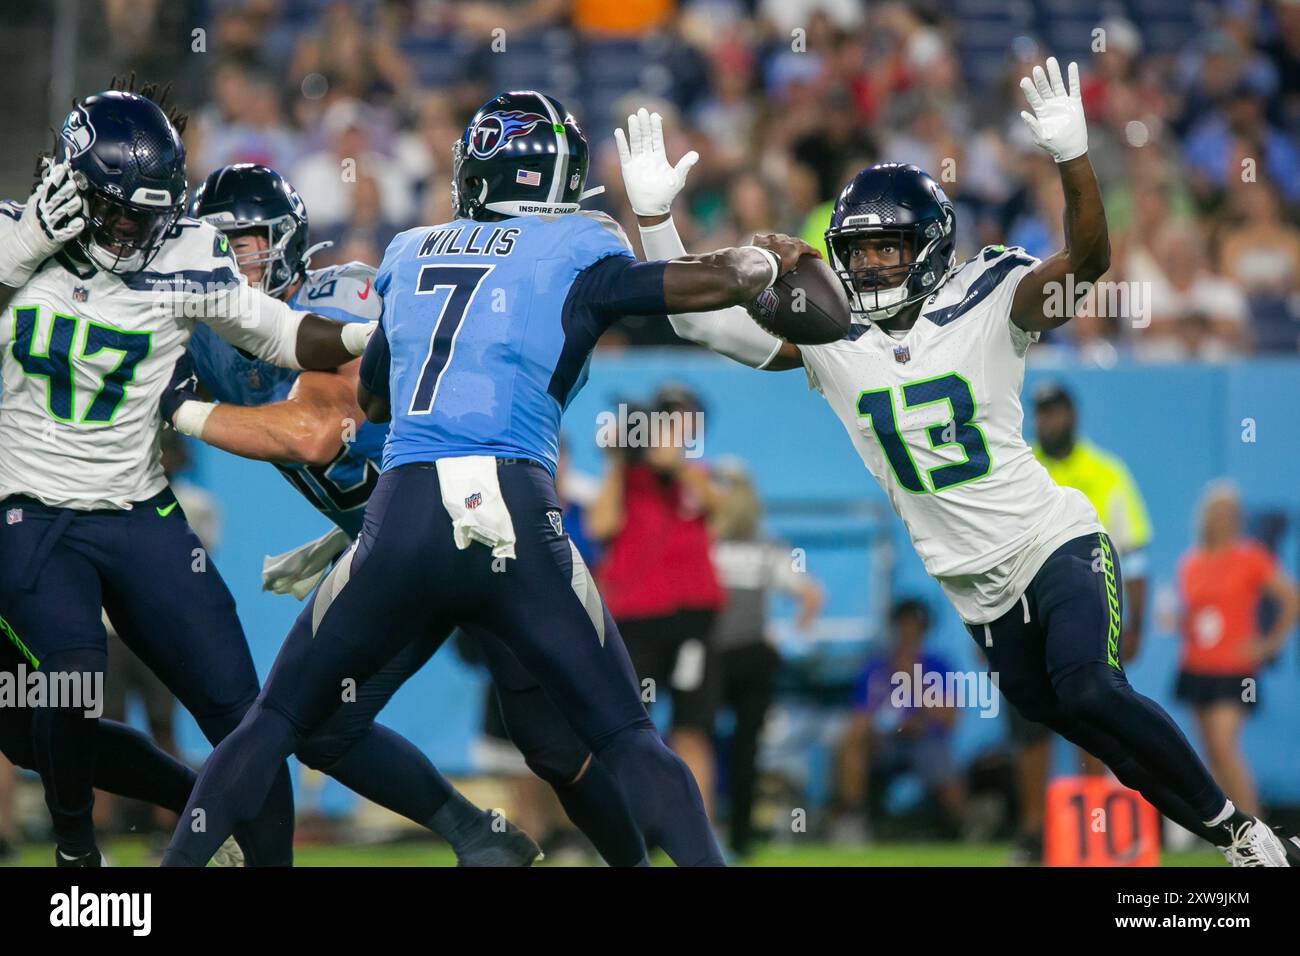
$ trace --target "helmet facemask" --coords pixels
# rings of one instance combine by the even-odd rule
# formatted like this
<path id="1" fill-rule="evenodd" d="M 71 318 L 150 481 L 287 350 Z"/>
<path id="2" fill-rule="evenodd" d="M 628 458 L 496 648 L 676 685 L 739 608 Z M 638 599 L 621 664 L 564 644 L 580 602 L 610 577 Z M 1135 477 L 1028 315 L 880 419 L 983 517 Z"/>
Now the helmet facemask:
<path id="1" fill-rule="evenodd" d="M 90 191 L 85 203 L 87 214 L 87 226 L 77 241 L 86 258 L 99 269 L 116 274 L 129 274 L 145 269 L 182 213 L 182 205 L 155 206 L 127 202 L 100 191 Z"/>
<path id="2" fill-rule="evenodd" d="M 262 266 L 262 274 L 258 282 L 250 284 L 271 296 L 277 297 L 307 270 L 309 255 L 332 243 L 323 243 L 311 248 L 297 263 L 290 260 L 289 247 L 301 222 L 288 214 L 272 219 L 253 222 L 221 221 L 219 215 L 204 217 L 232 240 L 241 236 L 254 236 L 263 239 L 264 248 L 242 252 L 235 250 L 235 259 L 242 273 L 251 266 Z"/>
<path id="3" fill-rule="evenodd" d="M 937 247 L 951 233 L 951 221 L 946 227 L 936 220 L 898 227 L 889 227 L 873 224 L 855 224 L 851 217 L 843 226 L 828 232 L 827 241 L 832 266 L 843 284 L 853 312 L 865 321 L 879 321 L 894 318 L 905 308 L 927 297 L 941 284 L 951 265 L 951 253 L 946 261 L 938 261 Z M 891 265 L 852 269 L 852 248 L 855 240 L 864 238 L 892 241 L 897 251 L 897 262 Z M 904 258 L 904 250 L 910 251 L 911 259 Z"/>
<path id="4" fill-rule="evenodd" d="M 125 275 L 144 270 L 158 253 L 184 211 L 187 190 L 184 172 L 184 148 L 179 131 L 185 124 L 185 117 L 165 108 L 166 93 L 147 83 L 138 95 L 130 90 L 110 90 L 75 103 L 55 138 L 54 160 L 70 164 L 74 183 L 83 200 L 87 226 L 71 245 L 90 263 L 104 272 Z"/>

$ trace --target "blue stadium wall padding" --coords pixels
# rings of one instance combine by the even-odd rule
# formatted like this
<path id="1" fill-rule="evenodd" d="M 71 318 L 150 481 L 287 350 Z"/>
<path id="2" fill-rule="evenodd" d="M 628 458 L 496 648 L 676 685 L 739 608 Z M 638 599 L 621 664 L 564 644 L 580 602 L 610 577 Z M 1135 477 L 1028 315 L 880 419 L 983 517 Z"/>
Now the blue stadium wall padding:
<path id="1" fill-rule="evenodd" d="M 1286 568 L 1296 574 L 1300 515 L 1300 360 L 1254 360 L 1222 365 L 1119 366 L 1111 369 L 1030 370 L 1024 394 L 1047 375 L 1063 381 L 1077 396 L 1084 435 L 1126 460 L 1146 498 L 1155 528 L 1147 633 L 1140 658 L 1128 671 L 1138 689 L 1169 707 L 1191 735 L 1190 713 L 1171 699 L 1179 641 L 1160 629 L 1156 601 L 1171 590 L 1179 557 L 1193 541 L 1196 503 L 1206 482 L 1225 475 L 1240 483 L 1248 510 L 1284 512 L 1291 522 L 1279 551 Z M 737 455 L 749 463 L 764 498 L 827 504 L 828 509 L 864 499 L 883 503 L 884 497 L 861 465 L 840 424 L 801 372 L 761 373 L 701 353 L 667 350 L 601 355 L 592 363 L 590 381 L 565 414 L 565 430 L 575 468 L 598 475 L 604 458 L 593 442 L 598 414 L 620 400 L 643 401 L 665 380 L 684 382 L 697 391 L 706 405 L 704 456 Z M 261 556 L 293 547 L 326 530 L 324 523 L 273 468 L 199 447 L 194 478 L 217 497 L 223 517 L 223 539 L 216 559 L 236 598 L 261 673 L 266 673 L 299 608 L 297 601 L 260 592 Z M 448 774 L 470 771 L 469 746 L 481 716 L 482 678 L 446 648 L 394 698 L 383 719 L 426 751 Z M 1300 802 L 1300 772 L 1294 760 L 1294 729 L 1300 726 L 1300 648 L 1294 640 L 1275 664 L 1260 676 L 1260 708 L 1245 730 L 1245 743 L 1265 801 Z M 936 612 L 935 646 L 964 668 L 979 667 L 977 650 L 928 577 L 892 515 L 883 523 L 894 545 L 893 593 L 923 595 Z M 860 613 L 866 588 L 853 563 L 827 561 L 826 568 L 810 567 L 832 593 L 831 613 Z M 957 750 L 967 757 L 1005 737 L 1004 720 L 980 720 L 972 712 L 959 722 Z M 181 740 L 196 758 L 207 749 L 186 717 Z M 326 804 L 342 807 L 348 798 L 327 787 Z"/>

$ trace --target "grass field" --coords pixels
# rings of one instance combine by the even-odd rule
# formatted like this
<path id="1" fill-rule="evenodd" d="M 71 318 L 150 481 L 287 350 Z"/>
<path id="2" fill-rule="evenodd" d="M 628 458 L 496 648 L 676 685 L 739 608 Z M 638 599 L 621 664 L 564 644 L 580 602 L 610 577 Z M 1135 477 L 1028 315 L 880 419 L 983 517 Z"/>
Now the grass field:
<path id="1" fill-rule="evenodd" d="M 858 866 L 937 866 L 992 867 L 1004 865 L 1010 848 L 1002 844 L 971 844 L 907 843 L 841 846 L 811 843 L 806 846 L 774 847 L 764 849 L 739 865 L 766 867 L 795 866 L 847 867 Z M 391 844 L 298 846 L 295 851 L 296 866 L 377 867 L 452 866 L 455 862 L 451 851 L 442 844 L 405 842 Z M 107 842 L 103 848 L 112 866 L 155 866 L 158 857 L 143 838 L 123 838 Z M 1214 851 L 1165 853 L 1161 865 L 1178 867 L 1195 866 L 1224 866 L 1222 858 Z M 21 847 L 17 866 L 51 866 L 54 852 L 52 844 L 31 844 Z M 667 864 L 666 859 L 656 859 L 656 864 Z"/>

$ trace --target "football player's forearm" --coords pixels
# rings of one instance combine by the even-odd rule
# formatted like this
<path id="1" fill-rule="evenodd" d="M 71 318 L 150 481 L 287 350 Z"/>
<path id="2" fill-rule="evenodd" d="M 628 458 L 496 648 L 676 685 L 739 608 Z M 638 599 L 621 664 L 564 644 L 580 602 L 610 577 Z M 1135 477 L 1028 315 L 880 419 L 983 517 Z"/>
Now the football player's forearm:
<path id="1" fill-rule="evenodd" d="M 251 459 L 284 463 L 327 464 L 335 458 L 343 441 L 343 421 L 331 411 L 291 398 L 280 402 L 254 407 L 223 403 L 216 406 L 206 419 L 200 437 L 204 442 L 227 452 Z"/>
<path id="2" fill-rule="evenodd" d="M 750 367 L 765 368 L 783 345 L 782 341 L 759 327 L 741 305 L 711 312 L 670 313 L 669 320 L 676 334 Z M 688 255 L 670 217 L 666 215 L 652 217 L 638 216 L 643 247 L 649 260 L 672 260 Z"/>
<path id="3" fill-rule="evenodd" d="M 776 280 L 780 265 L 767 253 L 752 247 L 732 247 L 701 255 L 680 257 L 669 262 L 664 275 L 664 292 L 665 302 L 670 313 L 706 312 L 744 304 L 753 300 Z"/>
<path id="4" fill-rule="evenodd" d="M 0 284 L 0 312 L 6 309 L 9 303 L 18 290 L 6 285 Z"/>
<path id="5" fill-rule="evenodd" d="M 1094 282 L 1106 272 L 1110 263 L 1110 248 L 1107 222 L 1097 179 L 1087 154 L 1058 165 L 1065 198 L 1064 226 L 1067 258 L 1076 282 Z"/>
<path id="6" fill-rule="evenodd" d="M 1095 281 L 1109 269 L 1109 237 L 1105 214 L 1096 177 L 1088 157 L 1084 155 L 1058 164 L 1065 200 L 1063 220 L 1065 249 L 1043 261 L 1021 279 L 1012 298 L 1011 319 L 1022 329 L 1041 332 L 1060 327 L 1074 316 L 1073 303 L 1067 299 L 1067 308 L 1060 309 L 1060 289 Z"/>
<path id="7" fill-rule="evenodd" d="M 317 370 L 327 370 L 336 368 L 356 358 L 364 349 L 364 341 L 357 347 L 356 341 L 348 341 L 365 327 L 352 323 L 342 323 L 310 313 L 303 316 L 297 330 L 295 353 L 298 364 L 302 369 Z"/>

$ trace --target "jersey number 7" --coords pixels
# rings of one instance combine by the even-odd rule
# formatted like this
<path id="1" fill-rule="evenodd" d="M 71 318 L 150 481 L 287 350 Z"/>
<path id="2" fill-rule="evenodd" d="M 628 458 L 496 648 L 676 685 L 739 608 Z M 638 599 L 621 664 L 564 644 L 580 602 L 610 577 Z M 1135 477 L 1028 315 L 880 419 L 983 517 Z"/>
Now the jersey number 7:
<path id="1" fill-rule="evenodd" d="M 43 353 L 37 352 L 36 341 L 38 306 L 14 308 L 14 331 L 13 356 L 27 375 L 47 379 L 47 409 L 52 418 L 70 424 L 75 414 L 76 383 L 73 361 L 73 350 L 81 324 L 85 326 L 78 357 L 84 360 L 103 351 L 120 353 L 118 363 L 104 375 L 99 388 L 79 419 L 82 424 L 107 424 L 112 422 L 125 397 L 126 386 L 134 380 L 136 368 L 151 351 L 152 333 L 147 331 L 127 332 L 73 316 L 58 314 L 53 316 L 48 343 Z"/>
<path id="2" fill-rule="evenodd" d="M 934 493 L 984 477 L 990 472 L 991 462 L 983 431 L 973 421 L 976 409 L 974 394 L 967 380 L 955 372 L 933 378 L 904 384 L 900 389 L 904 407 L 910 410 L 946 401 L 951 418 L 946 423 L 929 426 L 926 430 L 931 449 L 955 444 L 964 451 L 964 460 L 928 469 L 929 487 L 925 483 L 906 444 L 899 433 L 892 388 L 861 392 L 857 399 L 858 416 L 867 418 L 900 484 L 913 494 Z"/>
<path id="3" fill-rule="evenodd" d="M 434 325 L 427 354 L 408 409 L 410 415 L 422 415 L 431 413 L 443 373 L 451 361 L 456 339 L 468 311 L 483 281 L 495 265 L 428 265 L 421 268 L 416 284 L 415 295 L 428 295 L 449 289 Z"/>

